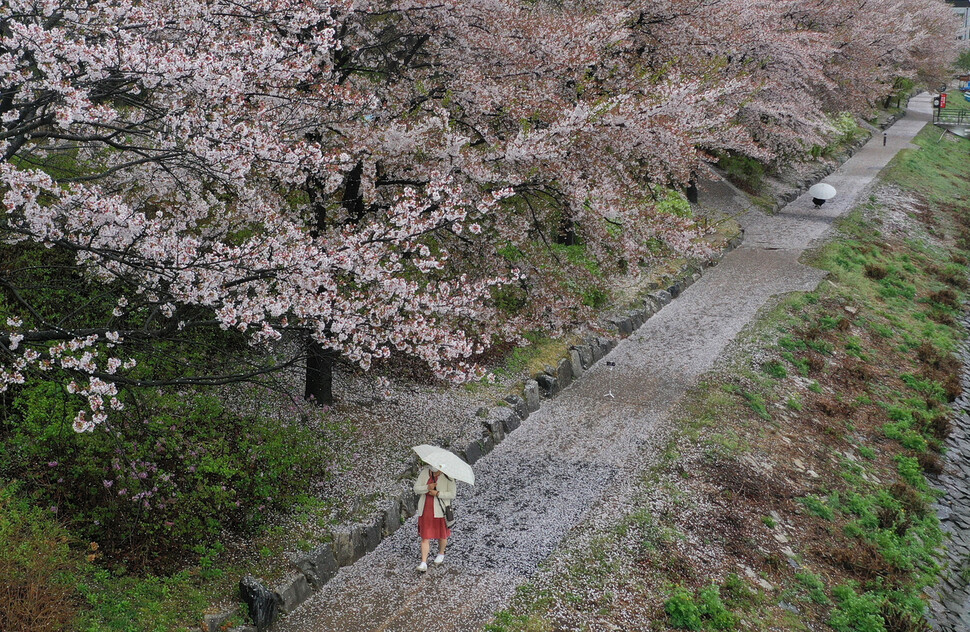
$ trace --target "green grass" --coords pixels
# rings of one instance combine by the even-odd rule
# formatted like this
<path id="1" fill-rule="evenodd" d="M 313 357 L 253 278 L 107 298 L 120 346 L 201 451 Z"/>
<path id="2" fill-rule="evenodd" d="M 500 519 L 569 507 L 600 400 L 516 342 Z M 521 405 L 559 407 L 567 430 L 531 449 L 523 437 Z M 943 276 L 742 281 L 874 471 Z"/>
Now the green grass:
<path id="1" fill-rule="evenodd" d="M 927 198 L 932 205 L 951 205 L 955 200 L 966 199 L 970 189 L 970 183 L 965 176 L 966 166 L 970 160 L 970 142 L 948 134 L 942 137 L 938 128 L 928 125 L 914 138 L 913 143 L 919 146 L 920 150 L 902 150 L 888 166 L 887 179 L 894 181 L 904 189 L 916 191 Z M 962 108 L 963 99 L 959 98 Z"/>

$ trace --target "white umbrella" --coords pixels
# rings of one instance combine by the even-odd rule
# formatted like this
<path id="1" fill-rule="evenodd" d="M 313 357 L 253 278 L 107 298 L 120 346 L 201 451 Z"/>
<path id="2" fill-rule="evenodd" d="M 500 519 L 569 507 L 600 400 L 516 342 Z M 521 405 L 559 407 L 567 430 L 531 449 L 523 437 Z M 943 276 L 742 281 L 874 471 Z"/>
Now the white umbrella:
<path id="1" fill-rule="evenodd" d="M 439 447 L 423 444 L 412 448 L 424 462 L 438 469 L 450 478 L 463 481 L 474 485 L 475 477 L 471 466 L 459 457 L 449 451 Z"/>
<path id="2" fill-rule="evenodd" d="M 822 200 L 828 200 L 834 198 L 836 195 L 836 189 L 827 183 L 818 183 L 809 188 L 808 193 L 814 198 Z"/>

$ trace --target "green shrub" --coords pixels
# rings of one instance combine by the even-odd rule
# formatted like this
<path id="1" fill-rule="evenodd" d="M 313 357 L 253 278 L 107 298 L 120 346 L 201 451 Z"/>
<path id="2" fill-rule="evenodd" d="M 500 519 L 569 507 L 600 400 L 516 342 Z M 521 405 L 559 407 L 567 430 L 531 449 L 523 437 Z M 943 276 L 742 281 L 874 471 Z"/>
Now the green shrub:
<path id="1" fill-rule="evenodd" d="M 729 611 L 721 600 L 718 586 L 712 585 L 700 590 L 698 594 L 698 607 L 701 615 L 706 621 L 708 628 L 718 630 L 725 630 L 734 629 L 737 623 L 737 617 Z"/>
<path id="2" fill-rule="evenodd" d="M 678 629 L 695 630 L 702 630 L 701 611 L 695 602 L 692 593 L 685 588 L 678 586 L 670 597 L 665 601 L 665 609 L 671 626 Z"/>
<path id="3" fill-rule="evenodd" d="M 782 363 L 777 361 L 771 361 L 763 364 L 763 371 L 769 376 L 776 379 L 785 379 L 788 375 L 787 371 Z"/>
<path id="4" fill-rule="evenodd" d="M 796 500 L 808 509 L 809 512 L 826 520 L 832 520 L 834 516 L 833 510 L 821 499 L 815 496 L 805 496 Z"/>
<path id="5" fill-rule="evenodd" d="M 41 382 L 24 387 L 13 403 L 14 415 L 8 415 L 0 429 L 0 476 L 19 477 L 38 501 L 71 519 L 79 536 L 137 557 L 140 550 L 189 550 L 196 544 L 218 535 L 225 528 L 244 529 L 258 524 L 270 508 L 288 508 L 308 489 L 311 478 L 327 471 L 327 447 L 308 429 L 265 419 L 243 418 L 226 409 L 217 399 L 190 393 L 164 395 L 149 393 L 137 400 L 129 399 L 124 413 L 90 433 L 76 434 L 69 425 L 74 413 L 69 396 L 56 384 Z"/>
<path id="6" fill-rule="evenodd" d="M 770 421 L 771 417 L 767 409 L 764 397 L 761 394 L 752 392 L 744 391 L 743 395 L 748 404 L 754 412 L 755 412 L 762 418 Z"/>
<path id="7" fill-rule="evenodd" d="M 836 587 L 832 591 L 837 603 L 836 607 L 833 611 L 828 622 L 830 626 L 839 632 L 886 632 L 881 610 L 883 599 L 877 594 L 869 592 L 858 595 L 852 585 L 841 585 Z"/>
<path id="8" fill-rule="evenodd" d="M 765 172 L 764 166 L 756 160 L 746 156 L 730 155 L 720 157 L 718 165 L 727 172 L 728 178 L 750 193 L 759 193 L 762 189 Z"/>
<path id="9" fill-rule="evenodd" d="M 736 628 L 739 619 L 725 605 L 721 598 L 719 586 L 713 584 L 698 591 L 696 596 L 682 586 L 677 587 L 665 603 L 665 607 L 670 625 L 676 629 L 697 630 L 731 630 Z M 730 594 L 735 598 L 740 597 L 747 600 L 754 599 L 749 591 L 737 577 L 729 577 Z"/>
<path id="10" fill-rule="evenodd" d="M 805 588 L 811 601 L 818 604 L 827 605 L 831 604 L 831 601 L 826 594 L 825 590 L 825 586 L 821 579 L 816 575 L 807 571 L 796 573 L 795 576 L 796 580 Z"/>
<path id="11" fill-rule="evenodd" d="M 923 473 L 922 468 L 917 458 L 905 456 L 897 456 L 895 459 L 897 463 L 897 468 L 900 474 L 905 481 L 917 489 L 925 490 L 927 486 Z"/>
<path id="12" fill-rule="evenodd" d="M 73 630 L 76 610 L 72 572 L 77 568 L 80 555 L 72 553 L 69 547 L 69 537 L 65 529 L 56 521 L 49 505 L 37 502 L 25 494 L 19 485 L 0 481 L 0 630 L 43 630 L 48 631 Z"/>

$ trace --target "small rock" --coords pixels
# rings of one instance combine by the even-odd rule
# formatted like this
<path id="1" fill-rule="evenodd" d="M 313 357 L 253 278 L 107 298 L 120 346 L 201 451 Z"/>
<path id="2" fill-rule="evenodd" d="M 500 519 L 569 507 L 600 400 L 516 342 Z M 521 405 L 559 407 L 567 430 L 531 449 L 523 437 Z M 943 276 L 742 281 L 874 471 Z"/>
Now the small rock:
<path id="1" fill-rule="evenodd" d="M 293 612 L 312 594 L 312 590 L 306 577 L 301 573 L 295 573 L 286 577 L 274 592 L 278 599 L 281 609 L 284 614 L 289 614 Z"/>
<path id="2" fill-rule="evenodd" d="M 531 413 L 539 410 L 540 402 L 540 391 L 538 383 L 534 380 L 529 380 L 524 383 L 523 394 L 526 405 L 527 411 Z"/>
<path id="3" fill-rule="evenodd" d="M 219 632 L 226 622 L 233 616 L 234 612 L 223 612 L 221 613 L 204 615 L 202 628 L 203 632 Z"/>
<path id="4" fill-rule="evenodd" d="M 273 623 L 277 616 L 280 604 L 278 595 L 265 588 L 256 578 L 246 575 L 240 582 L 240 599 L 247 604 L 250 616 L 256 625 L 258 630 L 263 630 Z"/>

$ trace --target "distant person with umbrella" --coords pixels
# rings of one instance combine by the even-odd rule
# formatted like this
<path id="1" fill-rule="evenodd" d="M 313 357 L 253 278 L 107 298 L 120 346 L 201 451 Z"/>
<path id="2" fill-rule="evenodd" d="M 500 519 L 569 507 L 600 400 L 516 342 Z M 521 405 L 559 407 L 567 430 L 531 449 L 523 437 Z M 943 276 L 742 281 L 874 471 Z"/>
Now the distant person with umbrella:
<path id="1" fill-rule="evenodd" d="M 474 474 L 470 466 L 451 452 L 434 446 L 421 445 L 413 448 L 425 464 L 419 472 L 413 487 L 414 493 L 420 496 L 417 507 L 418 525 L 418 533 L 421 540 L 421 561 L 417 568 L 418 572 L 426 572 L 428 568 L 427 561 L 430 549 L 430 540 L 434 539 L 438 540 L 438 553 L 434 560 L 434 564 L 440 566 L 444 561 L 444 556 L 451 530 L 446 519 L 450 507 L 457 494 L 456 480 L 462 480 L 474 485 Z"/>
<path id="2" fill-rule="evenodd" d="M 813 196 L 813 202 L 816 208 L 820 208 L 826 201 L 835 197 L 836 193 L 836 189 L 827 183 L 818 183 L 809 188 L 808 193 Z"/>

